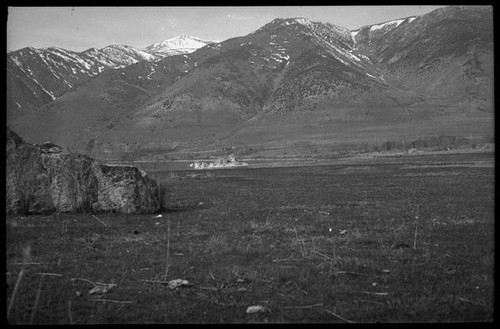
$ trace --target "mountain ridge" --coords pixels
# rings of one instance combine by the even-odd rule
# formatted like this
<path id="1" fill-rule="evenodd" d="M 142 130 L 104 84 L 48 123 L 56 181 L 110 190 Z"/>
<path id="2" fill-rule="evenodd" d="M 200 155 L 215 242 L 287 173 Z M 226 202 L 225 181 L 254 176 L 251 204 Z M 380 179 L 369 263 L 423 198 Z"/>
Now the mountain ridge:
<path id="1" fill-rule="evenodd" d="M 26 107 L 36 108 L 45 104 L 69 91 L 75 86 L 108 69 L 115 69 L 122 68 L 141 61 L 156 61 L 172 55 L 189 53 L 211 42 L 191 37 L 182 37 L 168 39 L 158 44 L 163 44 L 162 49 L 156 49 L 151 53 L 133 46 L 112 44 L 99 49 L 93 47 L 80 52 L 67 50 L 55 46 L 42 48 L 27 47 L 7 53 L 8 84 L 19 86 L 16 88 L 7 89 L 8 101 L 19 108 Z M 184 44 L 165 43 L 167 40 L 184 40 Z M 24 96 L 31 92 L 30 97 Z M 189 40 L 195 41 L 189 44 Z"/>
<path id="2" fill-rule="evenodd" d="M 143 48 L 143 50 L 156 56 L 159 58 L 162 58 L 174 55 L 190 53 L 197 49 L 205 46 L 212 43 L 217 43 L 217 41 L 208 41 L 204 40 L 191 36 L 184 35 L 180 35 L 175 37 L 168 39 L 158 43 L 154 43 L 148 46 Z"/>
<path id="3" fill-rule="evenodd" d="M 372 138 L 365 132 L 370 131 L 379 138 L 397 133 L 401 136 L 437 133 L 465 134 L 486 131 L 493 112 L 493 70 L 492 16 L 491 8 L 460 9 L 448 7 L 417 17 L 412 16 L 350 30 L 330 23 L 315 22 L 305 18 L 277 18 L 247 35 L 209 44 L 191 53 L 175 55 L 151 62 L 144 61 L 98 74 L 68 93 L 40 107 L 40 114 L 13 121 L 20 127 L 40 117 L 39 123 L 59 122 L 60 128 L 49 137 L 66 138 L 69 131 L 83 131 L 102 140 L 102 149 L 114 153 L 110 140 L 120 140 L 123 150 L 135 143 L 155 144 L 158 149 L 186 148 L 199 149 L 230 144 L 251 144 L 255 142 L 317 138 L 331 142 L 353 138 Z"/>

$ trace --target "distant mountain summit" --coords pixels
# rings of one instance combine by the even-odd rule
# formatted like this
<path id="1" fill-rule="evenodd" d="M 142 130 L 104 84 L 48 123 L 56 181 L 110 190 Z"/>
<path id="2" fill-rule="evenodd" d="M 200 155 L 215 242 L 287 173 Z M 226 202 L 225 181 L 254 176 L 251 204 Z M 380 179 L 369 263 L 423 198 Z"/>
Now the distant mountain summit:
<path id="1" fill-rule="evenodd" d="M 445 7 L 421 16 L 401 18 L 352 30 L 329 23 L 316 22 L 306 18 L 277 18 L 249 34 L 215 43 L 185 36 L 180 36 L 140 49 L 118 47 L 77 53 L 60 50 L 38 50 L 31 48 L 8 54 L 7 107 L 10 127 L 29 140 L 52 140 L 62 145 L 79 137 L 74 133 L 88 131 L 111 144 L 151 141 L 151 149 L 179 147 L 183 144 L 200 149 L 216 147 L 225 143 L 248 144 L 297 141 L 310 139 L 349 140 L 357 133 L 370 140 L 383 134 L 387 136 L 438 134 L 460 135 L 491 130 L 491 118 L 493 114 L 493 16 L 491 6 L 473 7 Z M 22 118 L 30 101 L 36 110 Z"/>
<path id="2" fill-rule="evenodd" d="M 163 41 L 159 43 L 155 43 L 143 49 L 146 52 L 162 58 L 174 55 L 190 53 L 196 50 L 209 44 L 214 43 L 214 41 L 209 41 L 203 40 L 193 37 L 184 35 L 180 35 Z"/>
<path id="3" fill-rule="evenodd" d="M 8 102 L 16 108 L 35 108 L 43 105 L 70 91 L 77 85 L 82 83 L 106 70 L 123 68 L 141 61 L 154 62 L 170 56 L 190 53 L 212 42 L 182 35 L 149 46 L 144 49 L 139 49 L 135 47 L 126 45 L 110 45 L 100 49 L 91 48 L 81 52 L 72 51 L 56 47 L 38 48 L 28 47 L 7 53 L 7 77 L 9 86 L 16 86 L 7 90 Z"/>

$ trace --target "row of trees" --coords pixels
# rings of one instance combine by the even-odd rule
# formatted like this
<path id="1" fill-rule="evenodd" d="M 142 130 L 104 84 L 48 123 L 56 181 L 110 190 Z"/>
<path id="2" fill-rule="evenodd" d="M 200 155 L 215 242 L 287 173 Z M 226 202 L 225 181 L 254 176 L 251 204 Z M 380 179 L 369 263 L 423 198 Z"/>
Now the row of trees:
<path id="1" fill-rule="evenodd" d="M 430 136 L 426 137 L 421 137 L 411 140 L 378 140 L 337 144 L 337 145 L 327 147 L 329 151 L 340 152 L 397 152 L 408 152 L 412 150 L 431 150 L 436 151 L 457 148 L 476 148 L 489 143 L 494 143 L 494 136 L 472 136 L 468 137 L 448 136 Z M 320 154 L 320 149 L 316 151 Z"/>

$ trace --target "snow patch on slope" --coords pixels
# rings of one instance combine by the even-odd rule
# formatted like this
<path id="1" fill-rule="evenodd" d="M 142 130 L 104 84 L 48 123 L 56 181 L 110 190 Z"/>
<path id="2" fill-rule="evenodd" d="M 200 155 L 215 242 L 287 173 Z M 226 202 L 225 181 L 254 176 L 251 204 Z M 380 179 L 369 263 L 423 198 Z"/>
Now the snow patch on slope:
<path id="1" fill-rule="evenodd" d="M 376 25 L 372 25 L 370 28 L 370 31 L 373 31 L 381 29 L 385 27 L 388 27 L 395 28 L 401 24 L 403 21 L 404 23 L 404 19 L 399 19 L 397 20 L 391 21 Z"/>
<path id="2" fill-rule="evenodd" d="M 163 41 L 159 43 L 155 43 L 143 49 L 146 52 L 158 55 L 165 54 L 165 55 L 176 54 L 183 54 L 190 53 L 209 44 L 217 42 L 215 41 L 208 41 L 199 39 L 191 36 L 181 35 Z"/>

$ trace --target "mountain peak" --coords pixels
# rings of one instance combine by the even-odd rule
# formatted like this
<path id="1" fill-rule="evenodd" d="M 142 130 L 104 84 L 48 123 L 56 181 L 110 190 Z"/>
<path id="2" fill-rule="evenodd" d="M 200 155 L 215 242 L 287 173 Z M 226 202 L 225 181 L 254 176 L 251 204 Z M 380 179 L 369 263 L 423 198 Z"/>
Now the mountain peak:
<path id="1" fill-rule="evenodd" d="M 316 35 L 320 38 L 323 38 L 325 33 L 335 32 L 345 37 L 349 35 L 350 31 L 347 29 L 328 22 L 314 21 L 308 18 L 302 17 L 293 17 L 289 18 L 277 18 L 265 25 L 249 34 L 259 33 L 263 31 L 273 31 L 276 29 L 280 29 L 283 27 L 288 27 L 292 28 L 292 32 L 298 28 L 304 32 L 302 33 L 312 33 Z"/>
<path id="2" fill-rule="evenodd" d="M 202 40 L 198 38 L 186 35 L 179 35 L 163 41 L 159 43 L 155 43 L 148 46 L 143 49 L 143 50 L 160 56 L 164 55 L 168 56 L 168 55 L 184 53 L 190 53 L 194 51 L 199 48 L 203 47 L 208 44 L 215 42 L 211 41 Z"/>
<path id="3" fill-rule="evenodd" d="M 273 25 L 277 24 L 286 26 L 289 25 L 296 24 L 300 24 L 309 27 L 316 23 L 309 19 L 304 17 L 295 17 L 291 18 L 277 18 L 270 22 L 269 25 Z"/>
<path id="4" fill-rule="evenodd" d="M 182 40 L 189 39 L 198 39 L 196 38 L 188 35 L 182 34 L 178 36 L 176 36 L 170 39 L 184 39 Z"/>
<path id="5" fill-rule="evenodd" d="M 292 18 L 290 19 L 300 24 L 308 26 L 312 24 L 314 22 L 307 18 L 302 17 L 298 17 L 296 18 Z"/>

